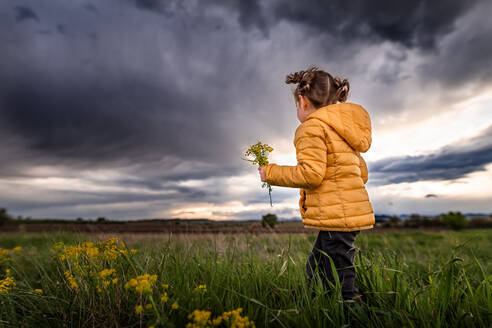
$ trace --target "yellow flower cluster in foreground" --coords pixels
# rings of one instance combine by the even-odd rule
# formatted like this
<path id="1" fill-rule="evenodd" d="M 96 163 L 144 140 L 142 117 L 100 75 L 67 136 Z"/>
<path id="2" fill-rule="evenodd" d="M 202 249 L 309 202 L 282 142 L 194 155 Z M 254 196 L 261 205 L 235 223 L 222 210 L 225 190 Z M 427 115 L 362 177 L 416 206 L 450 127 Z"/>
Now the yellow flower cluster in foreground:
<path id="1" fill-rule="evenodd" d="M 128 254 L 125 243 L 117 238 L 111 238 L 104 241 L 94 242 L 87 241 L 77 245 L 66 245 L 62 242 L 55 243 L 51 250 L 56 258 L 67 263 L 70 269 L 64 273 L 66 279 L 69 285 L 73 289 L 78 289 L 77 279 L 79 282 L 86 281 L 95 281 L 97 291 L 101 293 L 109 287 L 118 283 L 117 271 L 112 267 L 119 258 Z M 137 250 L 131 249 L 129 253 L 135 254 Z"/>
<path id="2" fill-rule="evenodd" d="M 70 271 L 66 271 L 65 270 L 64 275 L 67 280 L 69 284 L 72 289 L 76 289 L 78 288 L 78 284 L 75 279 L 73 275 L 72 275 Z"/>
<path id="3" fill-rule="evenodd" d="M 207 290 L 206 285 L 201 285 L 197 286 L 194 290 L 194 292 L 199 293 L 205 293 Z"/>
<path id="4" fill-rule="evenodd" d="M 0 294 L 5 294 L 9 292 L 12 288 L 16 286 L 16 284 L 13 278 L 9 269 L 6 269 L 6 276 L 4 279 L 0 280 Z"/>
<path id="5" fill-rule="evenodd" d="M 210 311 L 196 309 L 191 313 L 188 315 L 188 319 L 192 319 L 194 321 L 193 322 L 187 324 L 185 328 L 191 328 L 208 327 L 212 326 L 212 323 L 210 319 L 211 313 Z"/>
<path id="6" fill-rule="evenodd" d="M 227 324 L 232 328 L 255 328 L 255 323 L 249 320 L 247 316 L 241 317 L 242 308 L 237 308 L 239 309 L 224 312 L 223 314 L 211 320 L 210 318 L 211 314 L 211 311 L 199 310 L 197 309 L 188 315 L 188 319 L 190 319 L 193 321 L 186 325 L 186 328 L 201 328 L 218 326 L 222 323 Z"/>
<path id="7" fill-rule="evenodd" d="M 59 242 L 53 245 L 52 250 L 62 261 L 65 260 L 80 262 L 83 258 L 92 261 L 111 260 L 115 260 L 120 256 L 124 254 L 128 254 L 128 252 L 125 248 L 124 242 L 115 237 L 107 240 L 94 243 L 89 241 L 85 242 L 80 245 L 71 245 L 65 246 L 63 242 Z M 131 253 L 135 253 L 133 249 Z"/>
<path id="8" fill-rule="evenodd" d="M 11 259 L 9 255 L 12 253 L 14 253 L 18 252 L 22 250 L 22 248 L 21 246 L 17 246 L 12 249 L 11 250 L 2 248 L 0 248 L 0 265 L 2 265 L 2 264 L 10 261 Z"/>
<path id="9" fill-rule="evenodd" d="M 157 275 L 143 274 L 145 275 L 140 275 L 135 278 L 130 279 L 125 285 L 125 289 L 130 289 L 134 288 L 136 292 L 143 293 L 150 293 L 152 290 L 152 286 L 157 280 Z"/>
<path id="10" fill-rule="evenodd" d="M 117 260 L 123 255 L 123 259 L 133 260 L 131 255 L 137 252 L 133 249 L 129 250 L 124 243 L 117 238 L 111 238 L 105 241 L 97 242 L 85 242 L 74 245 L 66 245 L 62 242 L 55 243 L 51 250 L 55 259 L 62 268 L 63 276 L 67 286 L 77 293 L 81 291 L 90 292 L 95 287 L 99 293 L 104 289 L 108 292 L 115 291 L 112 287 L 119 282 L 117 269 L 121 267 L 121 263 Z M 158 324 L 162 318 L 160 312 L 165 308 L 169 313 L 173 313 L 181 307 L 171 292 L 168 296 L 169 284 L 160 284 L 162 290 L 158 291 L 156 287 L 158 278 L 156 274 L 145 273 L 130 279 L 124 284 L 125 290 L 134 291 L 140 293 L 137 303 L 134 308 L 135 314 L 148 318 L 153 313 Z M 221 326 L 225 326 L 237 328 L 255 328 L 254 322 L 249 320 L 247 316 L 241 317 L 242 307 L 238 309 L 224 312 L 219 316 L 212 319 L 210 311 L 197 309 L 188 315 L 189 323 L 185 326 L 189 328 L 199 328 Z M 10 269 L 6 268 L 4 279 L 0 279 L 0 295 L 9 293 L 16 285 Z M 11 250 L 0 248 L 0 265 L 11 261 L 11 253 L 21 251 L 23 247 L 17 246 Z M 194 288 L 194 293 L 203 294 L 207 292 L 207 285 L 201 284 Z M 38 287 L 30 292 L 41 296 L 46 293 Z M 160 303 L 156 303 L 154 289 L 159 295 Z M 117 289 L 121 290 L 122 285 L 118 284 Z M 182 308 L 176 314 L 186 311 Z"/>
<path id="11" fill-rule="evenodd" d="M 0 265 L 9 261 L 10 259 L 9 255 L 9 251 L 6 249 L 0 248 Z"/>

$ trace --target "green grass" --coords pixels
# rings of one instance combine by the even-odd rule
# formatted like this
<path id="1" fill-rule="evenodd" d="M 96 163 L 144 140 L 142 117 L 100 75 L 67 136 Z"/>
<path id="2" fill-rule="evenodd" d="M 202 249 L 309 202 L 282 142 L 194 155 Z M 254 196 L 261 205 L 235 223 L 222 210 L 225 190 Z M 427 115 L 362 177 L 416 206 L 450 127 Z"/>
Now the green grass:
<path id="1" fill-rule="evenodd" d="M 139 250 L 135 255 L 123 256 L 113 261 L 106 261 L 99 264 L 117 271 L 118 282 L 105 293 L 96 292 L 97 281 L 88 278 L 79 280 L 79 290 L 71 290 L 62 273 L 73 269 L 73 261 L 63 261 L 52 256 L 50 249 L 55 242 L 62 241 L 68 245 L 90 240 L 97 240 L 96 236 L 65 233 L 0 234 L 0 247 L 8 249 L 21 245 L 24 250 L 10 254 L 11 261 L 0 265 L 0 279 L 4 278 L 6 268 L 10 268 L 16 283 L 15 288 L 0 296 L 0 327 L 51 327 L 58 326 L 81 327 L 145 327 L 152 325 L 163 327 L 185 327 L 190 321 L 187 315 L 196 309 L 211 311 L 211 318 L 240 307 L 245 315 L 259 327 L 492 327 L 491 257 L 492 243 L 492 229 L 456 232 L 361 234 L 356 239 L 356 285 L 364 296 L 368 308 L 365 313 L 356 307 L 345 310 L 339 292 L 340 286 L 335 286 L 337 293 L 328 293 L 317 280 L 314 300 L 311 291 L 306 288 L 305 263 L 316 239 L 316 234 L 272 235 L 124 235 L 120 238 L 130 247 Z M 141 297 L 135 292 L 124 288 L 124 283 L 143 273 L 157 274 L 158 279 L 151 295 Z M 138 316 L 134 310 L 136 304 L 151 304 L 153 300 L 153 308 Z M 168 292 L 169 300 L 164 306 L 159 300 L 164 283 L 169 284 Z M 194 292 L 195 287 L 205 283 L 207 291 L 201 294 Z M 171 310 L 169 305 L 176 301 L 179 305 L 178 310 Z M 44 290 L 42 296 L 33 291 L 37 288 Z"/>

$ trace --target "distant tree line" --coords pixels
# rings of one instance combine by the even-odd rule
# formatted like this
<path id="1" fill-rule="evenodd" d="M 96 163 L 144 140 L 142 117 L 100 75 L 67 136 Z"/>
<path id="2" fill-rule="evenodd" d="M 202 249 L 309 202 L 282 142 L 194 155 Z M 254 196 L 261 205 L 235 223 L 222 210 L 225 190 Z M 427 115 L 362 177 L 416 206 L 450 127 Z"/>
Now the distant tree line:
<path id="1" fill-rule="evenodd" d="M 480 217 L 469 219 L 459 211 L 450 211 L 447 213 L 442 213 L 436 217 L 430 217 L 417 214 L 411 214 L 407 220 L 403 220 L 399 217 L 395 215 L 389 216 L 386 221 L 377 223 L 377 226 L 386 227 L 386 228 L 391 227 L 417 228 L 424 227 L 448 227 L 455 230 L 460 230 L 466 228 L 492 228 L 492 213 L 487 217 Z"/>
<path id="2" fill-rule="evenodd" d="M 74 220 L 66 219 L 33 219 L 30 217 L 23 217 L 19 215 L 15 218 L 9 214 L 6 208 L 0 208 L 0 225 L 11 223 L 73 223 L 95 223 L 93 222 L 102 223 L 114 223 L 102 216 L 97 218 L 95 221 L 91 219 L 86 219 L 79 217 Z"/>

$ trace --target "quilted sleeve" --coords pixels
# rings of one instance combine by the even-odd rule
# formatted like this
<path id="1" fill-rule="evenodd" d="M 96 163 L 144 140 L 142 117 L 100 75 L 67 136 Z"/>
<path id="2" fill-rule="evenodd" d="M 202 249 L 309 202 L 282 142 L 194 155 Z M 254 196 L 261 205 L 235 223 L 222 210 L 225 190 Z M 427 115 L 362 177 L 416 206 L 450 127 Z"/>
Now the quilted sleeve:
<path id="1" fill-rule="evenodd" d="M 268 164 L 265 168 L 265 172 L 266 182 L 272 185 L 287 187 L 311 189 L 315 188 L 321 184 L 324 178 L 326 169 L 326 164 L 327 148 L 324 128 L 319 121 L 313 119 L 305 122 L 298 127 L 295 134 L 294 143 L 296 150 L 297 166 L 288 166 L 273 164 Z"/>
<path id="2" fill-rule="evenodd" d="M 364 182 L 364 184 L 366 184 L 368 180 L 368 171 L 367 166 L 365 161 L 358 151 L 356 153 L 359 158 L 360 163 L 359 165 L 361 173 L 361 176 Z"/>

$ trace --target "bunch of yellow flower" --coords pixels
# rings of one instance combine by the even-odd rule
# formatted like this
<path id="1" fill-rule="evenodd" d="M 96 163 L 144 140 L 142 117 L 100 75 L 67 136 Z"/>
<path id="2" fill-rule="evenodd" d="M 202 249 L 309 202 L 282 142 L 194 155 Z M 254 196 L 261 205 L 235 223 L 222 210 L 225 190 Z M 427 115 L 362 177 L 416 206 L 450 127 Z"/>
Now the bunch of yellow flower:
<path id="1" fill-rule="evenodd" d="M 69 284 L 72 289 L 76 289 L 78 288 L 78 284 L 75 279 L 73 275 L 72 275 L 70 271 L 66 271 L 65 270 L 64 275 L 67 280 Z"/>
<path id="2" fill-rule="evenodd" d="M 17 246 L 12 249 L 11 250 L 2 248 L 0 248 L 0 265 L 1 265 L 10 261 L 11 261 L 11 259 L 10 254 L 18 252 L 22 250 L 22 248 L 21 246 Z"/>
<path id="3" fill-rule="evenodd" d="M 164 304 L 165 303 L 168 301 L 168 295 L 166 289 L 170 286 L 167 284 L 161 284 L 161 286 L 162 286 L 164 290 L 162 295 L 161 296 L 161 300 Z"/>
<path id="4" fill-rule="evenodd" d="M 188 315 L 188 319 L 192 319 L 192 321 L 186 325 L 186 328 L 200 328 L 220 326 L 222 323 L 232 328 L 255 328 L 255 323 L 249 320 L 247 316 L 241 317 L 242 308 L 237 308 L 239 309 L 224 312 L 223 314 L 213 319 L 210 319 L 211 313 L 210 311 L 200 310 L 195 310 Z"/>
<path id="5" fill-rule="evenodd" d="M 0 248 L 0 265 L 9 261 L 10 261 L 9 252 L 7 249 Z"/>
<path id="6" fill-rule="evenodd" d="M 128 254 L 128 252 L 125 248 L 126 246 L 123 241 L 121 241 L 115 237 L 107 240 L 94 243 L 95 242 L 84 242 L 80 245 L 71 245 L 65 246 L 63 242 L 59 242 L 53 245 L 51 252 L 58 256 L 60 260 L 66 260 L 75 262 L 88 261 L 89 263 L 100 262 L 104 260 L 110 261 L 111 260 L 115 260 L 123 254 Z"/>
<path id="7" fill-rule="evenodd" d="M 197 309 L 188 315 L 188 319 L 192 319 L 194 321 L 187 324 L 185 328 L 196 328 L 211 327 L 212 325 L 212 321 L 208 318 L 210 318 L 211 312 L 210 311 L 200 310 Z"/>
<path id="8" fill-rule="evenodd" d="M 66 245 L 62 242 L 55 243 L 52 247 L 51 251 L 54 256 L 62 261 L 66 261 L 71 268 L 69 272 L 71 279 L 67 278 L 73 290 L 76 283 L 76 277 L 80 282 L 85 278 L 98 281 L 97 291 L 100 292 L 111 284 L 116 284 L 118 280 L 115 269 L 111 268 L 118 259 L 123 255 L 128 255 L 128 251 L 124 242 L 119 240 L 119 238 L 111 238 L 104 241 L 92 242 L 88 241 L 75 245 Z M 132 249 L 130 253 L 135 254 L 136 251 Z"/>
<path id="9" fill-rule="evenodd" d="M 268 165 L 268 153 L 273 151 L 273 148 L 271 147 L 267 144 L 263 144 L 259 141 L 257 144 L 253 145 L 246 151 L 245 156 L 248 156 L 253 155 L 255 158 L 252 160 L 248 160 L 250 161 L 254 164 L 258 164 L 260 166 L 264 166 Z"/>
<path id="10" fill-rule="evenodd" d="M 194 289 L 195 294 L 196 293 L 205 293 L 207 290 L 206 285 L 200 285 L 198 286 Z"/>
<path id="11" fill-rule="evenodd" d="M 145 275 L 140 275 L 135 278 L 130 279 L 125 285 L 125 289 L 130 289 L 134 288 L 136 292 L 143 293 L 151 293 L 153 284 L 157 281 L 157 275 L 143 274 Z"/>
<path id="12" fill-rule="evenodd" d="M 6 269 L 6 276 L 5 278 L 0 280 L 0 295 L 8 293 L 12 288 L 16 286 L 16 284 L 12 276 L 11 275 L 10 269 Z"/>
<path id="13" fill-rule="evenodd" d="M 116 277 L 116 273 L 115 269 L 102 269 L 104 270 L 100 271 L 98 275 L 101 280 L 99 285 L 97 287 L 98 292 L 102 292 L 102 288 L 104 288 L 108 287 L 112 282 L 112 284 L 116 284 L 118 282 L 118 278 Z"/>
<path id="14" fill-rule="evenodd" d="M 237 308 L 239 309 L 224 312 L 222 315 L 214 319 L 212 322 L 214 325 L 218 325 L 223 322 L 229 324 L 227 325 L 231 327 L 244 328 L 255 328 L 255 323 L 249 320 L 247 316 L 241 317 L 242 308 Z"/>
<path id="15" fill-rule="evenodd" d="M 265 166 L 269 164 L 267 156 L 274 149 L 267 144 L 263 144 L 259 141 L 257 144 L 253 145 L 245 152 L 245 156 L 254 156 L 254 160 L 248 159 L 245 160 L 252 162 L 252 164 L 257 164 L 260 166 Z M 262 188 L 267 187 L 269 192 L 270 204 L 273 208 L 271 196 L 272 189 L 269 183 L 265 182 L 262 184 Z"/>

